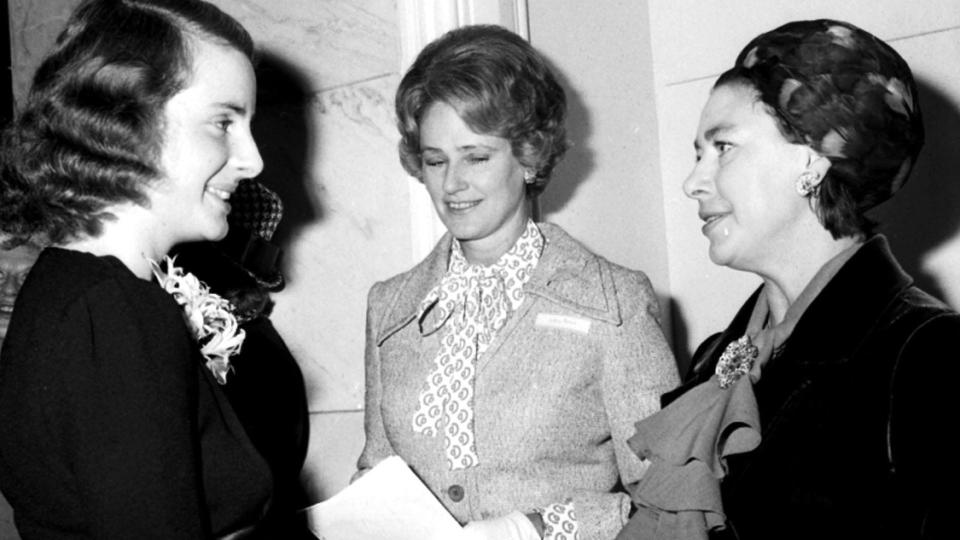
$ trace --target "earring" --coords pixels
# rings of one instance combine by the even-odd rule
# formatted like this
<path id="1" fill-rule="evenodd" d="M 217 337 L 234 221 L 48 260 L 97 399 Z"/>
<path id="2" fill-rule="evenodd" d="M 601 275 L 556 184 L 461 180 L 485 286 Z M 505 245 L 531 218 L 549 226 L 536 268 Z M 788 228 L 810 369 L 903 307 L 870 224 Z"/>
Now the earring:
<path id="1" fill-rule="evenodd" d="M 798 194 L 802 197 L 808 197 L 815 194 L 819 186 L 820 179 L 820 174 L 814 171 L 808 171 L 804 171 L 797 179 L 795 187 Z"/>
<path id="2" fill-rule="evenodd" d="M 532 183 L 536 180 L 537 176 L 535 172 L 529 169 L 524 169 L 524 182 L 528 184 Z"/>

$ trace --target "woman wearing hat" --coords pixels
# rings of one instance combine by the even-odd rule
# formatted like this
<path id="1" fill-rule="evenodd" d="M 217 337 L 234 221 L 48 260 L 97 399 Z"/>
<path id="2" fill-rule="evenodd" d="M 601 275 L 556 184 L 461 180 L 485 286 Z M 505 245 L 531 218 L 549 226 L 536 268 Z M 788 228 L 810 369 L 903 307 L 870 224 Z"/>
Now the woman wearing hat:
<path id="1" fill-rule="evenodd" d="M 664 397 L 668 407 L 639 425 L 632 446 L 655 463 L 646 480 L 676 478 L 697 469 L 722 478 L 718 493 L 722 503 L 704 514 L 717 537 L 746 539 L 795 538 L 926 538 L 945 533 L 946 510 L 956 511 L 940 494 L 954 492 L 950 463 L 935 458 L 947 447 L 948 424 L 958 410 L 950 391 L 958 374 L 954 339 L 960 332 L 960 316 L 914 286 L 865 212 L 897 193 L 907 179 L 925 138 L 916 86 L 906 62 L 886 43 L 847 22 L 819 20 L 792 22 L 753 39 L 716 83 L 703 110 L 695 141 L 697 162 L 682 188 L 696 202 L 713 263 L 758 275 L 763 282 L 723 332 L 708 339 L 695 354 L 692 373 L 683 387 Z M 669 521 L 675 525 L 689 517 L 642 483 L 635 494 L 641 508 L 622 538 L 656 538 Z M 710 443 L 684 456 L 684 435 L 696 434 Z M 638 521 L 657 513 L 658 517 L 644 533 Z M 710 491 L 698 483 L 689 501 Z"/>

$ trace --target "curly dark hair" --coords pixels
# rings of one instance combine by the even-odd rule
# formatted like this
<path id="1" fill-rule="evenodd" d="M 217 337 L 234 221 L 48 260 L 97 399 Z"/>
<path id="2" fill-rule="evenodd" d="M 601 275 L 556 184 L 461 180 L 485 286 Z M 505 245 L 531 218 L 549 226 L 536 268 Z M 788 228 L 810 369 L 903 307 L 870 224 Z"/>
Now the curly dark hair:
<path id="1" fill-rule="evenodd" d="M 145 188 L 160 178 L 159 165 L 164 105 L 190 82 L 192 65 L 191 42 L 200 38 L 235 48 L 253 60 L 254 50 L 251 37 L 235 19 L 203 0 L 86 0 L 76 9 L 35 74 L 24 108 L 3 134 L 0 175 L 0 229 L 16 238 L 39 237 L 51 243 L 100 234 L 103 221 L 111 219 L 110 206 L 129 202 L 143 206 L 149 205 Z"/>
<path id="2" fill-rule="evenodd" d="M 715 86 L 743 84 L 755 90 L 759 100 L 775 118 L 782 134 L 791 142 L 807 145 L 828 158 L 831 165 L 816 194 L 816 209 L 821 222 L 834 238 L 868 236 L 877 224 L 864 213 L 889 198 L 905 183 L 923 145 L 924 131 L 917 88 L 909 66 L 894 49 L 868 32 L 846 22 L 823 19 L 791 22 L 755 38 L 739 53 L 735 66 L 721 75 Z"/>
<path id="3" fill-rule="evenodd" d="M 540 193 L 545 187 L 552 171 L 569 146 L 565 128 L 566 106 L 565 94 L 546 62 L 532 46 L 513 32 L 495 25 L 472 25 L 452 30 L 426 46 L 402 79 L 396 95 L 395 105 L 401 139 L 399 146 L 400 160 L 409 174 L 422 180 L 420 138 L 420 121 L 427 108 L 435 102 L 443 102 L 453 107 L 466 124 L 477 133 L 502 137 L 510 141 L 514 154 L 521 164 L 535 172 L 537 179 L 527 187 L 529 195 Z"/>

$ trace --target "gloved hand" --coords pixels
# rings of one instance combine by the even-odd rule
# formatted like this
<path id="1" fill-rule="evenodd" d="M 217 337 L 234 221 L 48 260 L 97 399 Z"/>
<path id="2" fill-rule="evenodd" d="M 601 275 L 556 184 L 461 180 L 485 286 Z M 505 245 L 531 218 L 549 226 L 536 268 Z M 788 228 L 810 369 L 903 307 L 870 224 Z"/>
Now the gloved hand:
<path id="1" fill-rule="evenodd" d="M 469 522 L 464 527 L 463 540 L 540 540 L 540 536 L 533 524 L 524 514 L 518 511 L 514 511 L 501 517 Z"/>

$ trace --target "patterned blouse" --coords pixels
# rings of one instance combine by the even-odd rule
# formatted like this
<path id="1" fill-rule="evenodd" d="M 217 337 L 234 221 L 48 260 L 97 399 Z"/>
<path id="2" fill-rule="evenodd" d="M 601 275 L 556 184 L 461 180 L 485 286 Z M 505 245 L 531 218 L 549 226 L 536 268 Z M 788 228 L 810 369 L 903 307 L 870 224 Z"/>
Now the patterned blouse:
<path id="1" fill-rule="evenodd" d="M 466 260 L 459 242 L 453 239 L 448 270 L 439 283 L 422 301 L 418 313 L 421 333 L 426 336 L 443 328 L 441 343 L 431 372 L 424 383 L 412 421 L 414 431 L 424 436 L 443 436 L 447 462 L 451 470 L 465 469 L 479 464 L 481 457 L 477 455 L 474 436 L 474 378 L 477 361 L 525 298 L 523 289 L 537 265 L 544 246 L 544 238 L 533 221 L 529 219 L 524 231 L 513 246 L 491 266 L 472 265 Z M 576 539 L 577 526 L 572 502 L 566 501 L 537 510 L 543 518 L 545 540 Z"/>

